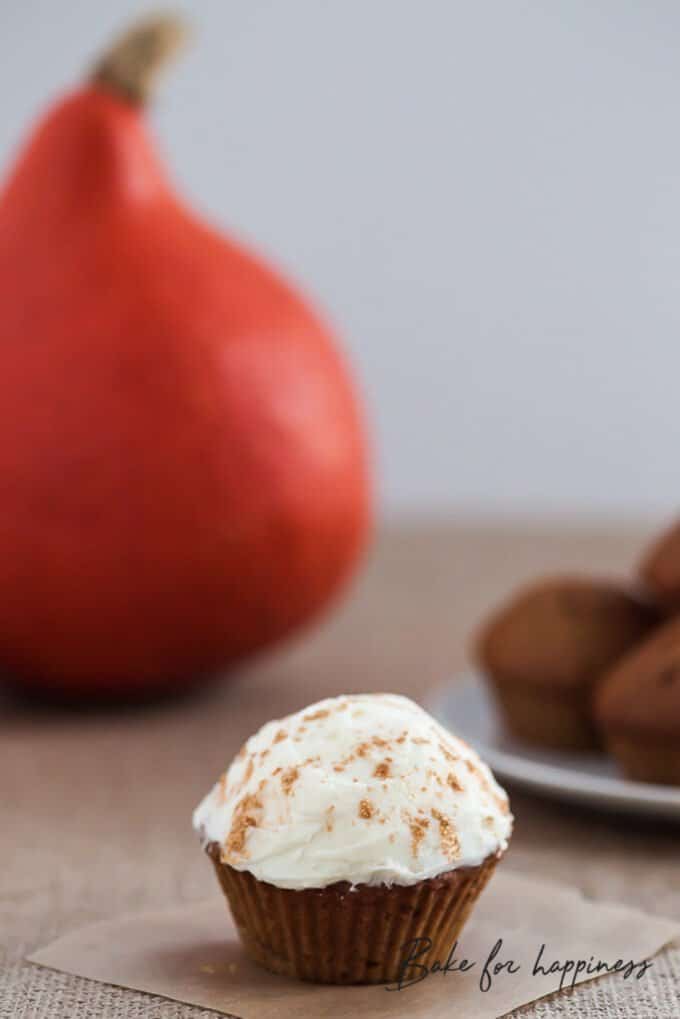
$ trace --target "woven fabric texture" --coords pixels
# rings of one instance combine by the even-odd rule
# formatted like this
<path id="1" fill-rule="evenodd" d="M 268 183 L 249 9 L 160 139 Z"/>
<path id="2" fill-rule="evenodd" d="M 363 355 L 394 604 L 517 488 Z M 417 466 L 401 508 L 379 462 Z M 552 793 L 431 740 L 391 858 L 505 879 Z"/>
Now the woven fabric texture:
<path id="1" fill-rule="evenodd" d="M 7 698 L 0 703 L 0 781 L 2 864 L 0 871 L 0 1019 L 210 1019 L 215 1013 L 57 973 L 23 962 L 26 954 L 64 932 L 116 914 L 193 901 L 219 894 L 211 867 L 196 844 L 189 822 L 192 808 L 246 737 L 266 719 L 300 708 L 313 699 L 341 692 L 392 689 L 418 698 L 463 666 L 470 631 L 492 604 L 525 576 L 561 569 L 622 573 L 633 561 L 645 535 L 635 531 L 444 526 L 399 528 L 382 535 L 359 582 L 338 613 L 312 635 L 192 698 L 133 711 L 80 714 L 50 711 Z M 632 904 L 680 920 L 680 828 L 548 803 L 511 790 L 517 829 L 507 858 L 513 869 L 579 885 L 588 896 Z M 677 1019 L 680 1014 L 680 949 L 669 949 L 660 955 L 642 982 L 600 980 L 513 1013 L 534 1019 Z"/>

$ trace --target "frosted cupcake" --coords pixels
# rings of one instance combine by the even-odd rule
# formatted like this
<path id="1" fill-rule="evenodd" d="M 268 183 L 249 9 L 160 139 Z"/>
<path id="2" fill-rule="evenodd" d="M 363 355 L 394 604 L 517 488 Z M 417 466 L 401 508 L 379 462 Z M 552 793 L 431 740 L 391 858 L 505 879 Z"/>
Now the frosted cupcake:
<path id="1" fill-rule="evenodd" d="M 193 822 L 214 865 L 246 951 L 257 962 L 273 971 L 312 981 L 335 983 L 377 983 L 398 980 L 405 944 L 415 937 L 431 938 L 430 959 L 445 959 L 475 902 L 507 846 L 513 824 L 506 795 L 472 749 L 444 729 L 412 701 L 399 695 L 349 695 L 325 700 L 284 719 L 268 723 L 252 736 L 194 813 Z"/>

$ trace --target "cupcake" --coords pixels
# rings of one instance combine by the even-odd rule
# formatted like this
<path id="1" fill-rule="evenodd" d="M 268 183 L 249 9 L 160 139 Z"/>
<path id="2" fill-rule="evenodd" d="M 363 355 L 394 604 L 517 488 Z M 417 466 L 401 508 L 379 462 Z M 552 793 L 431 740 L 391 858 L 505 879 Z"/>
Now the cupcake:
<path id="1" fill-rule="evenodd" d="M 597 747 L 599 740 L 592 716 L 592 697 L 594 686 L 603 673 L 629 649 L 647 635 L 656 622 L 656 613 L 639 599 L 614 583 L 578 578 L 549 578 L 523 589 L 486 624 L 478 640 L 477 654 L 509 730 L 526 742 L 557 749 L 585 749 Z"/>
<path id="2" fill-rule="evenodd" d="M 676 618 L 659 629 L 639 647 L 623 658 L 598 687 L 595 698 L 595 715 L 608 749 L 628 777 L 638 781 L 680 785 L 680 618 Z"/>
<path id="3" fill-rule="evenodd" d="M 215 869 L 245 949 L 253 960 L 272 971 L 306 980 L 338 984 L 394 982 L 398 980 L 408 941 L 420 937 L 431 938 L 430 959 L 445 959 L 473 905 L 506 848 L 512 827 L 507 796 L 471 748 L 448 732 L 417 705 L 403 696 L 383 694 L 334 697 L 264 726 L 249 740 L 193 814 L 193 824 Z"/>
<path id="4" fill-rule="evenodd" d="M 653 597 L 665 608 L 670 611 L 680 610 L 680 520 L 663 533 L 652 545 L 643 559 L 640 569 L 641 580 Z"/>

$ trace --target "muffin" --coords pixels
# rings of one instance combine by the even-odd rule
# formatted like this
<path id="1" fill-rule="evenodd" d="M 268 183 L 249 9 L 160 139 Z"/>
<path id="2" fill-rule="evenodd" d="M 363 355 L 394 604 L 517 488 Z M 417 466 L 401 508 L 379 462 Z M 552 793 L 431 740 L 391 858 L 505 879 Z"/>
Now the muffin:
<path id="1" fill-rule="evenodd" d="M 652 596 L 668 611 L 680 610 L 680 520 L 661 535 L 652 545 L 643 559 L 640 569 L 641 580 Z"/>
<path id="2" fill-rule="evenodd" d="M 586 579 L 565 577 L 546 579 L 523 589 L 488 622 L 478 639 L 477 655 L 508 727 L 517 736 L 527 742 L 556 749 L 577 750 L 598 747 L 599 740 L 592 716 L 592 695 L 595 684 L 602 674 L 628 650 L 648 634 L 657 621 L 656 611 L 615 583 Z"/>
<path id="3" fill-rule="evenodd" d="M 430 959 L 445 959 L 471 909 L 506 848 L 513 824 L 506 795 L 471 748 L 448 732 L 417 705 L 401 695 L 382 694 L 333 697 L 262 727 L 246 744 L 194 813 L 193 823 L 214 866 L 246 952 L 268 970 L 310 981 L 341 984 L 392 982 L 398 980 L 407 942 L 419 937 L 431 938 Z"/>
<path id="4" fill-rule="evenodd" d="M 598 687 L 595 698 L 595 715 L 607 748 L 628 777 L 638 781 L 680 785 L 680 618 L 676 618 L 659 629 L 641 645 L 623 658 Z"/>

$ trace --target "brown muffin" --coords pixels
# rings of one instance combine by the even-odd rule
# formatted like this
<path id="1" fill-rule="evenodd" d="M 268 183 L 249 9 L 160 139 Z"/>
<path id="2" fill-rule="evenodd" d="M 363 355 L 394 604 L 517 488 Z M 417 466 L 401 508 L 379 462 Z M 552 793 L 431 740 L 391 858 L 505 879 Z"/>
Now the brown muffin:
<path id="1" fill-rule="evenodd" d="M 680 609 L 680 520 L 664 532 L 651 546 L 644 556 L 639 571 L 644 586 L 650 593 L 666 610 L 675 611 Z"/>
<path id="2" fill-rule="evenodd" d="M 620 661 L 599 684 L 594 701 L 595 718 L 603 734 L 607 748 L 627 776 L 638 781 L 680 785 L 680 618 L 667 623 Z"/>
<path id="3" fill-rule="evenodd" d="M 482 630 L 477 646 L 477 654 L 510 731 L 527 742 L 558 749 L 585 749 L 598 747 L 600 741 L 592 717 L 592 695 L 595 684 L 602 674 L 628 650 L 648 634 L 657 621 L 656 611 L 619 585 L 611 582 L 572 577 L 556 577 L 542 580 L 523 589 L 496 613 Z"/>

